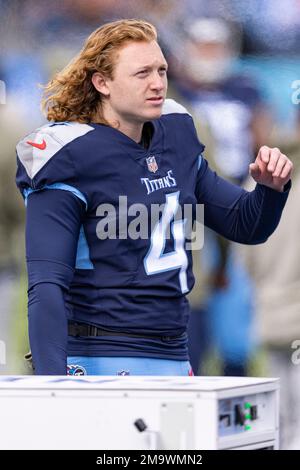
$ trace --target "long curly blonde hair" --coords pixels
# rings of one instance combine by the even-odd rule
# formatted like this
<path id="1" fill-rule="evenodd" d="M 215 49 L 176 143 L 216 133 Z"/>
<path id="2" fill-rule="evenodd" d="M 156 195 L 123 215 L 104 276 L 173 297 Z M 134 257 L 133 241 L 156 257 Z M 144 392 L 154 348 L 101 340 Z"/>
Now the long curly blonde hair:
<path id="1" fill-rule="evenodd" d="M 42 103 L 42 108 L 48 120 L 56 122 L 69 121 L 75 121 L 82 123 L 94 122 L 108 124 L 103 116 L 101 103 L 102 99 L 101 93 L 96 90 L 91 80 L 93 73 L 99 72 L 109 79 L 113 79 L 113 75 L 116 55 L 119 48 L 129 41 L 148 42 L 158 39 L 156 29 L 152 24 L 142 20 L 129 19 L 108 23 L 100 27 L 89 36 L 79 54 L 45 86 Z"/>

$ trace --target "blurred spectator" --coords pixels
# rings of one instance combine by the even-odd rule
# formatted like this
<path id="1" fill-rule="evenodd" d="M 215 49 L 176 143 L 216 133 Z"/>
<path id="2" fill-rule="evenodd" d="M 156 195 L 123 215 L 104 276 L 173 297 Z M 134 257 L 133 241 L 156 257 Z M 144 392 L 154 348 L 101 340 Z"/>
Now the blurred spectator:
<path id="1" fill-rule="evenodd" d="M 211 127 L 215 140 L 215 146 L 214 157 L 218 166 L 226 177 L 242 182 L 248 172 L 248 165 L 253 160 L 253 155 L 260 146 L 266 143 L 271 127 L 271 121 L 261 94 L 253 77 L 235 73 L 234 65 L 237 59 L 241 42 L 240 33 L 238 29 L 233 32 L 227 23 L 221 19 L 201 18 L 187 25 L 186 38 L 177 62 L 175 72 L 175 85 L 177 90 L 192 106 L 199 119 L 204 119 Z"/>

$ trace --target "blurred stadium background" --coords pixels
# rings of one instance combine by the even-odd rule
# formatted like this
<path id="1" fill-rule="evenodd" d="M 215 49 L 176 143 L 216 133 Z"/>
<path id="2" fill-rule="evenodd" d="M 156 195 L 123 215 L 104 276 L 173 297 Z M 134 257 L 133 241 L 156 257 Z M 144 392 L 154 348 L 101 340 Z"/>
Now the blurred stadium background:
<path id="1" fill-rule="evenodd" d="M 206 156 L 211 164 L 223 177 L 250 188 L 252 183 L 247 180 L 247 169 L 262 144 L 277 146 L 292 159 L 295 165 L 293 188 L 279 229 L 265 245 L 256 247 L 233 245 L 207 231 L 204 250 L 194 254 L 196 286 L 191 296 L 190 352 L 194 371 L 201 375 L 246 375 L 281 376 L 282 448 L 300 448 L 300 356 L 297 352 L 300 336 L 300 253 L 298 235 L 300 224 L 299 200 L 300 186 L 300 4 L 299 0 L 212 0 L 208 2 L 204 0 L 52 0 L 0 0 L 0 317 L 0 374 L 30 374 L 23 357 L 28 350 L 26 307 L 26 275 L 24 257 L 24 211 L 23 202 L 14 185 L 16 142 L 25 134 L 45 122 L 40 110 L 41 84 L 45 84 L 53 73 L 63 67 L 79 51 L 86 36 L 104 22 L 122 18 L 139 17 L 153 22 L 158 29 L 160 42 L 170 66 L 169 81 L 169 96 L 185 104 L 194 116 L 200 139 L 206 144 Z"/>

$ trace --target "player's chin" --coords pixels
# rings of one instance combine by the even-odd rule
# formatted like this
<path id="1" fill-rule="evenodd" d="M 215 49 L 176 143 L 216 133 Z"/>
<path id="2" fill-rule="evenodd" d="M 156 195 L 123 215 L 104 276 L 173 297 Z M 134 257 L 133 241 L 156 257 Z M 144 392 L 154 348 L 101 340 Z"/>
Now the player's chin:
<path id="1" fill-rule="evenodd" d="M 162 111 L 160 110 L 161 111 L 157 111 L 152 113 L 148 113 L 147 116 L 147 120 L 152 120 L 159 119 L 161 117 Z"/>
<path id="2" fill-rule="evenodd" d="M 163 102 L 159 103 L 160 104 L 154 103 L 152 105 L 151 101 L 150 103 L 146 103 L 148 104 L 147 109 L 145 109 L 145 116 L 147 116 L 147 119 L 156 119 L 160 117 L 162 113 Z"/>

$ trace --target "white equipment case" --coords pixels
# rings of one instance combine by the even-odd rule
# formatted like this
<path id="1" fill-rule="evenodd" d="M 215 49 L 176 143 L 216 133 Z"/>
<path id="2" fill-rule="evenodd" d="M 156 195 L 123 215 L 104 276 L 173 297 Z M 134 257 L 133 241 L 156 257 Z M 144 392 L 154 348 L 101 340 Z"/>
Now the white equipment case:
<path id="1" fill-rule="evenodd" d="M 0 376 L 0 449 L 116 449 L 159 450 L 250 449 L 278 449 L 279 407 L 279 380 L 268 378 L 220 377 L 80 376 L 67 377 L 59 376 Z"/>

